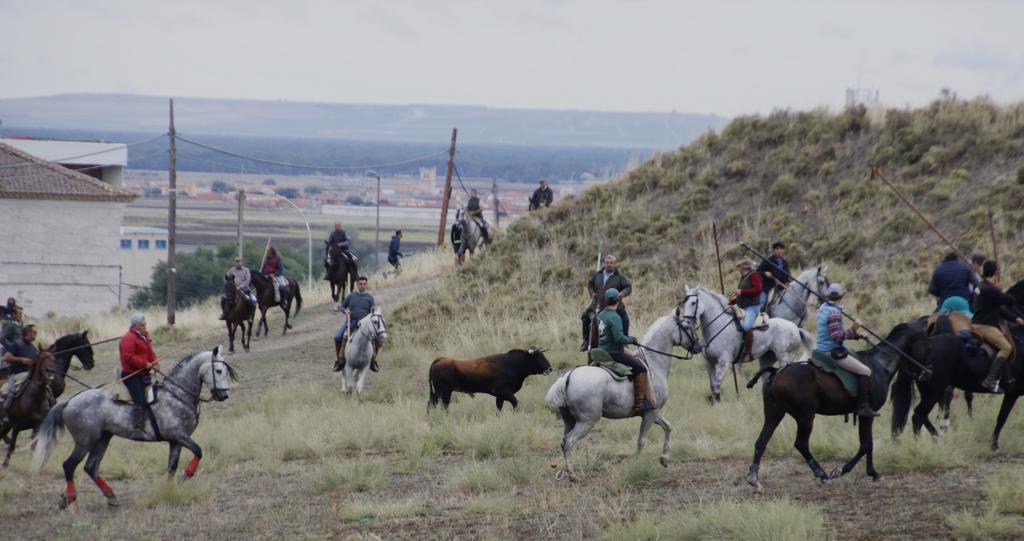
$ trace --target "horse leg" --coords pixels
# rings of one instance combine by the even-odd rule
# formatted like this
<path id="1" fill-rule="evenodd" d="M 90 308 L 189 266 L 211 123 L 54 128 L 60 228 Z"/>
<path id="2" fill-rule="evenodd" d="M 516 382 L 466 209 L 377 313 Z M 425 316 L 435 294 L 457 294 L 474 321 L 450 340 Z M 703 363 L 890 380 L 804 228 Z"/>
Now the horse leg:
<path id="1" fill-rule="evenodd" d="M 241 337 L 243 348 L 245 352 L 249 352 L 250 350 L 252 327 L 252 321 L 251 320 L 247 321 L 243 321 L 241 324 L 242 331 L 241 332 Z"/>
<path id="2" fill-rule="evenodd" d="M 759 467 L 762 456 L 775 430 L 785 416 L 785 412 L 779 407 L 773 403 L 769 403 L 766 399 L 764 407 L 764 420 L 761 432 L 756 441 L 752 463 L 748 472 L 747 481 L 749 484 L 760 490 L 761 486 L 759 479 Z"/>
<path id="3" fill-rule="evenodd" d="M 871 453 L 873 445 L 872 436 L 872 432 L 873 418 L 861 417 L 858 424 L 859 438 L 859 447 L 857 453 L 843 466 L 841 470 L 834 470 L 830 478 L 837 478 L 846 474 L 853 470 L 862 457 Z M 868 469 L 870 475 L 875 478 L 876 472 L 872 475 L 874 468 L 870 459 Z"/>
<path id="4" fill-rule="evenodd" d="M 668 463 L 670 452 L 670 435 L 672 430 L 671 426 L 663 416 L 657 411 L 654 419 L 654 423 L 661 427 L 664 432 L 664 438 L 662 452 L 658 462 L 664 467 L 668 467 Z"/>
<path id="5" fill-rule="evenodd" d="M 66 485 L 66 493 L 62 495 L 59 504 L 59 509 L 64 510 L 72 503 L 76 501 L 77 495 L 74 480 L 74 471 L 85 457 L 88 449 L 76 442 L 75 447 L 72 453 L 64 462 L 62 466 L 65 475 Z"/>
<path id="6" fill-rule="evenodd" d="M 266 323 L 266 307 L 260 307 L 260 318 L 257 324 L 256 333 L 257 338 L 259 338 L 262 329 L 264 336 L 267 336 L 269 332 L 269 329 Z"/>
<path id="7" fill-rule="evenodd" d="M 351 371 L 350 364 L 346 363 L 345 367 L 343 369 L 341 381 L 342 390 L 343 394 L 348 394 L 350 391 Z"/>
<path id="8" fill-rule="evenodd" d="M 939 438 L 939 430 L 930 422 L 929 417 L 930 413 L 933 409 L 936 403 L 936 398 L 927 395 L 923 395 L 920 403 L 916 406 L 912 417 L 914 428 L 914 434 L 918 435 L 922 426 L 928 430 L 929 434 L 935 438 Z"/>
<path id="9" fill-rule="evenodd" d="M 9 464 L 12 455 L 15 449 L 16 445 L 17 438 L 20 430 L 12 428 L 10 434 L 10 440 L 2 466 L 3 468 L 7 468 Z"/>
<path id="10" fill-rule="evenodd" d="M 112 436 L 110 433 L 104 433 L 98 441 L 93 446 L 89 452 L 84 469 L 107 499 L 108 505 L 114 507 L 120 506 L 112 488 L 98 475 L 99 465 L 103 458 Z"/>
<path id="11" fill-rule="evenodd" d="M 600 418 L 600 413 L 595 419 L 578 419 L 575 425 L 563 438 L 561 445 L 566 467 L 566 471 L 572 480 L 578 480 L 579 476 L 574 467 L 571 457 L 572 449 L 593 427 Z"/>
<path id="12" fill-rule="evenodd" d="M 641 423 L 638 437 L 636 454 L 640 455 L 646 444 L 647 435 L 650 429 L 653 424 L 654 418 L 653 412 L 646 414 L 641 417 Z"/>
<path id="13" fill-rule="evenodd" d="M 1019 395 L 1013 394 L 1006 394 L 1003 400 L 997 417 L 996 426 L 992 436 L 991 449 L 994 451 L 998 450 L 1000 433 Z"/>
<path id="14" fill-rule="evenodd" d="M 183 475 L 185 480 L 192 478 L 195 474 L 202 457 L 202 449 L 191 438 L 184 436 L 179 441 L 179 443 L 191 451 L 194 456 L 187 467 Z"/>
<path id="15" fill-rule="evenodd" d="M 708 402 L 713 405 L 716 403 L 721 401 L 721 394 L 720 389 L 721 379 L 717 379 L 718 375 L 717 365 L 718 364 L 706 359 L 706 368 L 708 373 L 709 381 L 710 394 L 708 397 Z"/>
<path id="16" fill-rule="evenodd" d="M 369 372 L 368 368 L 362 368 L 356 375 L 356 393 L 360 398 L 363 391 L 364 386 L 364 382 L 368 372 Z"/>
<path id="17" fill-rule="evenodd" d="M 234 353 L 234 349 L 235 329 L 231 322 L 226 321 L 225 324 L 226 324 L 229 340 L 229 353 Z"/>
<path id="18" fill-rule="evenodd" d="M 283 300 L 280 306 L 284 312 L 285 320 L 284 327 L 282 331 L 282 335 L 286 334 L 288 329 L 292 328 L 289 321 L 290 317 L 290 301 L 286 303 Z"/>
<path id="19" fill-rule="evenodd" d="M 944 391 L 941 401 L 939 403 L 943 418 L 940 424 L 940 428 L 944 431 L 948 430 L 950 423 L 951 407 L 955 394 L 955 388 L 949 385 Z"/>
<path id="20" fill-rule="evenodd" d="M 809 445 L 809 439 L 813 429 L 814 413 L 808 413 L 796 418 L 798 428 L 794 446 L 801 454 L 816 477 L 823 481 L 829 480 L 829 476 L 822 468 L 811 453 Z"/>
<path id="21" fill-rule="evenodd" d="M 969 391 L 964 391 L 964 397 L 967 407 L 968 416 L 971 418 L 973 417 L 973 400 L 974 396 L 973 392 Z"/>
<path id="22" fill-rule="evenodd" d="M 181 444 L 171 442 L 169 445 L 168 467 L 167 472 L 168 478 L 172 478 L 176 472 L 179 462 L 182 448 Z"/>

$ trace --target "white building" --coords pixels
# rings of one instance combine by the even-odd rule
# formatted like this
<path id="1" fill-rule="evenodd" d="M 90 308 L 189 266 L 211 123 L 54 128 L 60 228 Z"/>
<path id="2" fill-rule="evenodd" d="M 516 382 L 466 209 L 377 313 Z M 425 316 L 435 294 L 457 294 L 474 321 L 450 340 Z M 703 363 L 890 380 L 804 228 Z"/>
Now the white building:
<path id="1" fill-rule="evenodd" d="M 0 142 L 11 146 L 28 154 L 44 160 L 56 162 L 70 169 L 76 170 L 116 187 L 123 187 L 123 172 L 127 164 L 127 146 L 123 144 L 85 141 L 73 141 L 27 138 L 2 138 Z"/>
<path id="2" fill-rule="evenodd" d="M 59 165 L 43 161 L 0 141 L 0 213 L 3 217 L 3 249 L 0 255 L 0 297 L 15 297 L 31 317 L 43 317 L 49 314 L 76 316 L 106 311 L 124 300 L 118 246 L 124 207 L 135 195 Z"/>
<path id="3" fill-rule="evenodd" d="M 132 294 L 150 285 L 151 281 L 153 268 L 157 263 L 166 261 L 167 249 L 168 230 L 160 228 L 129 226 L 121 226 L 120 230 L 119 259 L 122 270 L 122 281 L 124 288 L 121 302 L 126 305 Z"/>

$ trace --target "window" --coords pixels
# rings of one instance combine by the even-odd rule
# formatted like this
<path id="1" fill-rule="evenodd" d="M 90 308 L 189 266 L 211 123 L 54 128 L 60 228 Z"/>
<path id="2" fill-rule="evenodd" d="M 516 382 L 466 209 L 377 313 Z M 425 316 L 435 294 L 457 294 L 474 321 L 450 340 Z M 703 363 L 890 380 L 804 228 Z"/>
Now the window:
<path id="1" fill-rule="evenodd" d="M 155 243 L 155 248 L 161 250 L 166 250 L 167 248 L 167 241 L 165 240 L 156 240 Z"/>
<path id="2" fill-rule="evenodd" d="M 150 241 L 148 239 L 144 239 L 144 240 L 141 239 L 137 241 L 137 248 L 141 250 L 142 249 L 149 249 L 150 245 Z"/>
<path id="3" fill-rule="evenodd" d="M 130 250 L 132 245 L 132 243 L 130 239 L 121 239 L 120 241 L 120 245 L 121 249 L 126 250 Z"/>

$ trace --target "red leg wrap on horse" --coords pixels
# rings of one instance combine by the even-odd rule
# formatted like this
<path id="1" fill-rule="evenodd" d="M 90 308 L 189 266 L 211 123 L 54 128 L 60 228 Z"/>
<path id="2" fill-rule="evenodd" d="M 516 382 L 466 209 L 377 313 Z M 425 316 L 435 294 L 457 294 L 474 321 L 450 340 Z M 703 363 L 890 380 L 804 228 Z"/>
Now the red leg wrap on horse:
<path id="1" fill-rule="evenodd" d="M 200 457 L 193 457 L 185 471 L 184 475 L 186 479 L 190 478 L 194 476 L 198 467 L 200 461 Z"/>
<path id="2" fill-rule="evenodd" d="M 114 493 L 111 487 L 101 478 L 98 478 L 94 481 L 104 495 L 107 497 L 113 497 Z"/>
<path id="3" fill-rule="evenodd" d="M 74 481 L 67 481 L 66 492 L 68 501 L 71 502 L 75 501 L 77 497 Z"/>

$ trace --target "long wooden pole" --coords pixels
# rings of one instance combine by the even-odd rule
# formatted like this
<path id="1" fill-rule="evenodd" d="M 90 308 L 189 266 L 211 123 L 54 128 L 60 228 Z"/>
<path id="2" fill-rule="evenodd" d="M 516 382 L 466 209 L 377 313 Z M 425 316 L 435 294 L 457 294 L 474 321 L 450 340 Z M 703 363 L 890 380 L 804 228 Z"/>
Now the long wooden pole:
<path id="1" fill-rule="evenodd" d="M 980 274 L 980 270 L 967 258 L 963 255 L 957 247 L 908 199 L 906 195 L 890 182 L 873 164 L 871 167 L 871 180 L 877 178 L 881 180 L 896 194 L 898 198 L 920 218 L 935 233 L 944 241 L 959 258 Z"/>
<path id="2" fill-rule="evenodd" d="M 268 236 L 265 248 L 261 261 L 259 269 L 261 273 L 267 258 L 271 244 L 272 237 Z"/>
<path id="3" fill-rule="evenodd" d="M 169 175 L 168 232 L 167 273 L 167 295 L 166 299 L 167 311 L 167 324 L 173 327 L 175 323 L 176 301 L 176 260 L 175 256 L 176 248 L 176 201 L 177 197 L 176 182 L 176 134 L 174 122 L 174 111 L 173 98 L 169 104 Z"/>
<path id="4" fill-rule="evenodd" d="M 239 189 L 238 192 L 237 227 L 237 258 L 244 258 L 244 220 L 245 198 L 245 189 Z"/>
<path id="5" fill-rule="evenodd" d="M 712 225 L 717 265 L 720 282 L 720 287 L 723 295 L 727 295 L 724 285 L 724 277 L 722 269 L 716 223 L 714 221 Z M 738 385 L 738 381 L 737 370 L 735 364 L 731 364 L 731 369 L 734 381 L 734 386 L 738 396 L 740 393 Z"/>
<path id="6" fill-rule="evenodd" d="M 988 210 L 988 220 L 991 240 L 992 244 L 993 254 L 992 260 L 998 264 L 999 259 L 995 228 L 994 229 L 993 214 L 990 207 Z"/>
<path id="7" fill-rule="evenodd" d="M 449 158 L 444 189 L 442 196 L 442 204 L 437 244 L 438 248 L 444 244 L 446 224 L 452 187 L 451 184 L 454 167 L 454 159 L 456 148 L 457 128 L 453 128 L 449 153 Z"/>

